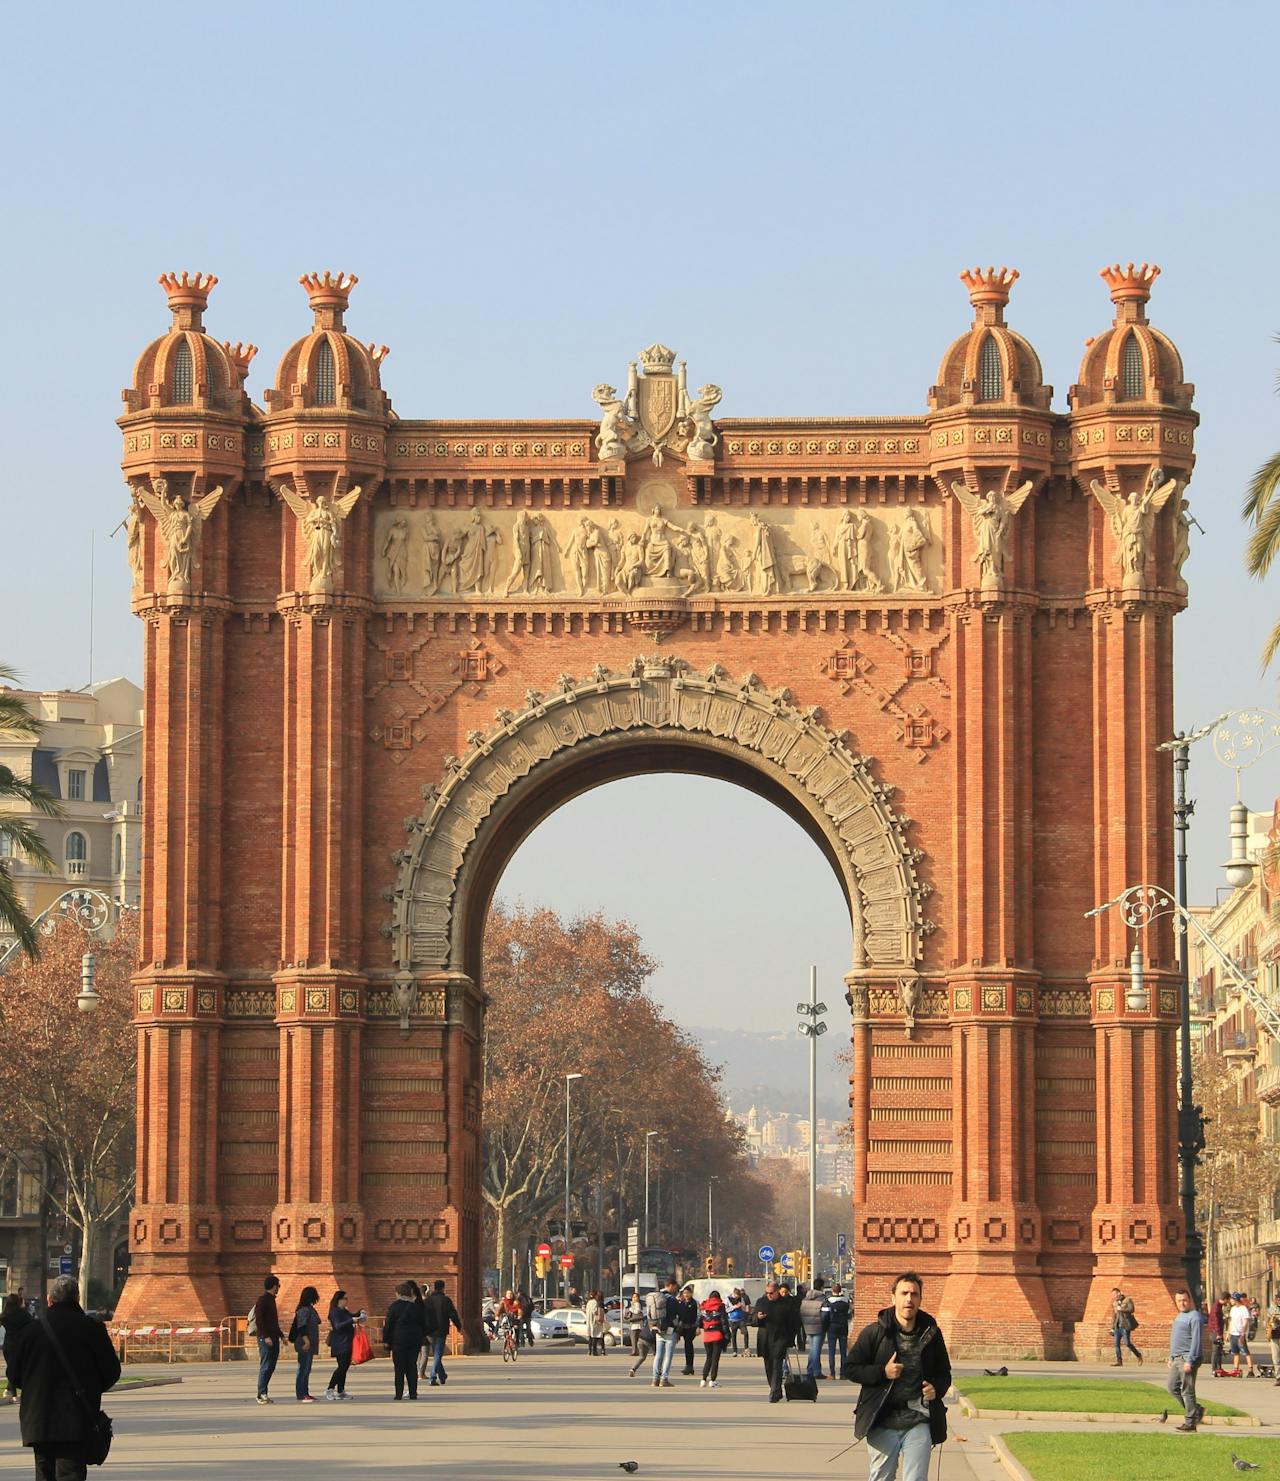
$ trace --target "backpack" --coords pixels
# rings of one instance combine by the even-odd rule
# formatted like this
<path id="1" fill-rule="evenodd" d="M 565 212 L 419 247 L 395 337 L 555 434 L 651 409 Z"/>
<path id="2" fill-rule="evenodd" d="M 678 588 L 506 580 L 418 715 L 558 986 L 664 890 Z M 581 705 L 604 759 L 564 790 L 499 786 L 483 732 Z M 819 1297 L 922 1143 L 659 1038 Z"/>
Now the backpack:
<path id="1" fill-rule="evenodd" d="M 667 1333 L 674 1325 L 674 1299 L 662 1290 L 649 1293 L 646 1299 L 646 1313 L 653 1329 L 660 1333 Z"/>
<path id="2" fill-rule="evenodd" d="M 255 1301 L 248 1314 L 247 1321 L 247 1335 L 250 1337 L 257 1337 L 258 1333 L 257 1302 Z"/>

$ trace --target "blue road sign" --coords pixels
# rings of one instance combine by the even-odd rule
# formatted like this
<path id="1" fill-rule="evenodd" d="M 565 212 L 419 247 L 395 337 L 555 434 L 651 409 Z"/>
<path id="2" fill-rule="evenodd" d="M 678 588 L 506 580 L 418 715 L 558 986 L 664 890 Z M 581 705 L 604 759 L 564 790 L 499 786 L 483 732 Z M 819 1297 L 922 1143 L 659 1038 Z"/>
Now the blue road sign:
<path id="1" fill-rule="evenodd" d="M 784 1273 L 792 1273 L 792 1257 L 790 1252 L 784 1252 L 780 1258 L 779 1263 Z"/>
<path id="2" fill-rule="evenodd" d="M 761 1262 L 766 1264 L 772 1262 L 775 1258 L 775 1250 L 772 1245 L 766 1244 L 760 1247 L 758 1253 L 758 1257 Z"/>
<path id="3" fill-rule="evenodd" d="M 73 1264 L 72 1257 L 64 1255 L 59 1258 L 59 1276 L 70 1276 L 73 1272 Z"/>
<path id="4" fill-rule="evenodd" d="M 838 1234 L 837 1248 L 838 1258 L 842 1260 L 846 1257 L 847 1251 L 847 1235 L 843 1233 Z"/>

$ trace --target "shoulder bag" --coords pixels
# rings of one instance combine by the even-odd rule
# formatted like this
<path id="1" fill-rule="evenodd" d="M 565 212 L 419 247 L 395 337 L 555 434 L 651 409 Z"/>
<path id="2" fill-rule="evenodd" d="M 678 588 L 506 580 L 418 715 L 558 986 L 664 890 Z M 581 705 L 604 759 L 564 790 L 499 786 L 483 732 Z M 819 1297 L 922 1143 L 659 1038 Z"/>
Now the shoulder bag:
<path id="1" fill-rule="evenodd" d="M 112 1419 L 99 1407 L 95 1409 L 67 1357 L 61 1343 L 44 1313 L 38 1318 L 57 1355 L 68 1380 L 85 1414 L 86 1422 L 83 1446 L 86 1464 L 101 1466 L 107 1459 L 113 1439 Z"/>

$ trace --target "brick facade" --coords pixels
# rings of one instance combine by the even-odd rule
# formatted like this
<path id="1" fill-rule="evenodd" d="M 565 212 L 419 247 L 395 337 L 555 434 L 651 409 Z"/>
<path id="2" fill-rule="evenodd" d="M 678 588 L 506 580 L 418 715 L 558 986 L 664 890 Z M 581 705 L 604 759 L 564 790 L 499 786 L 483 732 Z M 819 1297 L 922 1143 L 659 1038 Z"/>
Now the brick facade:
<path id="1" fill-rule="evenodd" d="M 383 354 L 345 332 L 349 278 L 304 278 L 316 323 L 285 356 L 262 411 L 242 391 L 253 348 L 216 343 L 202 328 L 211 280 L 165 277 L 174 323 L 140 358 L 122 417 L 125 475 L 145 498 L 134 606 L 146 624 L 146 858 L 138 997 L 140 1161 L 126 1314 L 241 1312 L 269 1266 L 293 1284 L 337 1282 L 375 1307 L 401 1275 L 443 1275 L 474 1322 L 480 1269 L 481 934 L 491 892 L 511 851 L 550 809 L 593 784 L 638 771 L 688 769 L 739 780 L 788 809 L 828 853 L 852 904 L 854 1220 L 860 1314 L 875 1309 L 890 1272 L 914 1264 L 959 1350 L 1056 1354 L 1095 1347 L 1118 1282 L 1159 1327 L 1183 1243 L 1176 1188 L 1174 951 L 1167 934 L 1151 944 L 1151 1010 L 1127 1010 L 1123 925 L 1084 911 L 1138 881 L 1170 883 L 1170 760 L 1153 746 L 1172 731 L 1172 617 L 1182 606 L 1179 494 L 1135 530 L 1126 568 L 1117 499 L 1146 490 L 1155 465 L 1186 481 L 1196 418 L 1176 350 L 1145 318 L 1153 270 L 1107 269 L 1116 321 L 1090 344 L 1066 414 L 1053 411 L 1034 350 L 1003 321 L 1014 273 L 967 272 L 974 323 L 947 352 L 923 417 L 708 421 L 718 387 L 690 398 L 661 345 L 646 351 L 625 398 L 598 386 L 605 423 L 399 421 L 380 386 Z M 206 511 L 185 580 L 170 559 L 155 480 L 171 499 Z M 868 544 L 836 547 L 844 511 L 870 514 Z M 624 591 L 630 533 L 648 573 Z M 675 532 L 641 525 L 656 499 Z M 310 529 L 327 504 L 336 538 Z"/>

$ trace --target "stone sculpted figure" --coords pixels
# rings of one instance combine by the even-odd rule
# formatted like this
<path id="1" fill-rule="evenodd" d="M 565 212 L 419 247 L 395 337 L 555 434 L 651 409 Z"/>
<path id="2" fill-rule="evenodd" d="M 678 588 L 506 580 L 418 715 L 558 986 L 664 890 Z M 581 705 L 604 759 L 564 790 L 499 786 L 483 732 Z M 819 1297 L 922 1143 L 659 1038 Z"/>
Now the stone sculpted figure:
<path id="1" fill-rule="evenodd" d="M 876 522 L 866 510 L 858 509 L 852 519 L 855 542 L 855 556 L 858 578 L 869 593 L 877 594 L 883 590 L 883 585 L 875 573 L 872 563 L 872 546 Z"/>
<path id="2" fill-rule="evenodd" d="M 928 580 L 924 565 L 924 551 L 932 542 L 932 531 L 927 516 L 919 509 L 908 509 L 901 530 L 902 589 L 914 592 L 925 592 L 929 590 Z"/>
<path id="3" fill-rule="evenodd" d="M 1178 589 L 1185 593 L 1188 585 L 1183 575 L 1183 567 L 1190 553 L 1191 529 L 1193 523 L 1188 499 L 1184 495 L 1179 497 L 1175 514 L 1173 548 L 1172 556 L 1175 579 Z"/>
<path id="4" fill-rule="evenodd" d="M 132 498 L 131 506 L 125 522 L 127 545 L 127 557 L 132 577 L 132 583 L 136 587 L 142 579 L 143 565 L 141 502 L 137 488 L 131 488 Z"/>
<path id="5" fill-rule="evenodd" d="M 480 509 L 474 507 L 462 532 L 462 540 L 457 569 L 458 589 L 459 594 L 473 591 L 482 594 L 489 592 L 497 547 L 501 542 L 500 532 L 487 524 Z"/>
<path id="6" fill-rule="evenodd" d="M 655 502 L 645 523 L 643 534 L 645 571 L 652 578 L 669 579 L 675 576 L 676 542 L 677 538 L 684 535 L 683 529 L 665 518 L 659 505 Z"/>
<path id="7" fill-rule="evenodd" d="M 697 526 L 691 526 L 688 533 L 688 552 L 690 564 L 690 583 L 686 595 L 698 592 L 710 592 L 713 579 L 710 549 L 704 529 Z"/>
<path id="8" fill-rule="evenodd" d="M 776 546 L 772 529 L 763 521 L 758 512 L 753 510 L 750 516 L 751 528 L 748 537 L 746 564 L 751 576 L 754 590 L 761 595 L 778 594 L 781 590 L 781 579 Z"/>
<path id="9" fill-rule="evenodd" d="M 406 585 L 407 568 L 408 526 L 404 515 L 397 515 L 392 521 L 383 540 L 380 553 L 384 562 L 384 573 L 387 585 L 397 595 L 402 594 Z"/>
<path id="10" fill-rule="evenodd" d="M 714 458 L 716 446 L 719 440 L 713 426 L 711 411 L 722 400 L 723 390 L 717 385 L 709 383 L 698 389 L 696 397 L 687 403 L 685 414 L 692 427 L 691 437 L 687 447 L 687 456 L 692 459 L 709 460 Z"/>
<path id="11" fill-rule="evenodd" d="M 318 495 L 311 502 L 303 498 L 288 484 L 280 484 L 277 491 L 298 520 L 307 546 L 306 562 L 311 579 L 309 589 L 312 594 L 325 594 L 333 591 L 336 575 L 341 563 L 341 525 L 353 510 L 362 490 L 359 485 L 340 498 Z"/>
<path id="12" fill-rule="evenodd" d="M 857 533 L 854 526 L 853 511 L 845 507 L 840 515 L 835 532 L 832 564 L 838 588 L 847 591 L 856 589 L 860 576 Z"/>
<path id="13" fill-rule="evenodd" d="M 572 533 L 563 553 L 573 569 L 579 596 L 585 595 L 587 586 L 599 578 L 597 554 L 604 543 L 600 528 L 584 513 Z"/>
<path id="14" fill-rule="evenodd" d="M 523 585 L 527 592 L 531 547 L 531 529 L 533 518 L 527 509 L 521 507 L 515 518 L 512 531 L 512 567 L 504 591 L 505 596 L 511 596 L 519 585 Z"/>
<path id="15" fill-rule="evenodd" d="M 712 574 L 712 589 L 716 584 L 716 574 L 718 566 L 722 535 L 718 522 L 717 517 L 714 513 L 708 513 L 704 525 L 704 531 L 708 547 L 710 567 Z"/>
<path id="16" fill-rule="evenodd" d="M 201 498 L 185 501 L 176 493 L 171 497 L 167 496 L 167 479 L 154 478 L 150 491 L 142 484 L 134 486 L 137 497 L 156 519 L 163 546 L 161 558 L 169 573 L 167 591 L 172 594 L 185 594 L 191 591 L 192 571 L 196 560 L 202 528 L 223 495 L 221 484 Z"/>
<path id="17" fill-rule="evenodd" d="M 715 562 L 715 590 L 729 592 L 741 590 L 742 582 L 742 566 L 738 553 L 739 543 L 736 535 L 729 534 L 720 543 Z"/>
<path id="18" fill-rule="evenodd" d="M 637 426 L 629 417 L 625 401 L 619 399 L 615 387 L 602 383 L 594 388 L 592 395 L 593 399 L 601 409 L 602 415 L 599 430 L 595 439 L 599 460 L 603 462 L 620 460 L 626 456 Z"/>
<path id="19" fill-rule="evenodd" d="M 629 594 L 635 590 L 643 575 L 645 568 L 645 553 L 640 534 L 636 530 L 627 534 L 621 548 L 617 569 L 616 578 L 619 589 Z"/>
<path id="20" fill-rule="evenodd" d="M 550 522 L 545 514 L 540 513 L 533 517 L 530 529 L 530 550 L 527 588 L 531 594 L 544 595 L 552 593 L 556 588 L 555 569 L 553 551 L 558 548 Z"/>
<path id="21" fill-rule="evenodd" d="M 424 595 L 430 597 L 436 595 L 439 589 L 442 575 L 442 539 L 435 514 L 429 510 L 425 515 L 423 523 L 423 587 Z"/>
<path id="22" fill-rule="evenodd" d="M 984 495 L 971 490 L 964 484 L 952 481 L 952 491 L 970 517 L 976 544 L 974 560 L 980 571 L 980 589 L 992 591 L 1004 589 L 1009 558 L 1012 520 L 1030 495 L 1035 483 L 1029 478 L 1010 495 L 991 488 Z"/>
<path id="23" fill-rule="evenodd" d="M 462 595 L 462 588 L 460 582 L 459 567 L 464 539 L 464 531 L 456 530 L 449 535 L 444 545 L 441 560 L 441 570 L 442 586 L 445 581 L 452 581 L 455 594 Z"/>
<path id="24" fill-rule="evenodd" d="M 1176 478 L 1166 479 L 1162 468 L 1154 467 L 1150 473 L 1145 490 L 1140 493 L 1136 490 L 1127 497 L 1113 492 L 1096 480 L 1091 481 L 1090 487 L 1107 514 L 1118 549 L 1125 584 L 1139 584 L 1145 579 L 1145 568 L 1152 549 L 1156 515 L 1164 506 L 1178 487 Z"/>
<path id="25" fill-rule="evenodd" d="M 804 568 L 810 591 L 815 592 L 825 586 L 827 575 L 836 576 L 833 554 L 826 535 L 816 518 L 812 523 L 812 539 L 811 550 L 804 562 Z"/>

